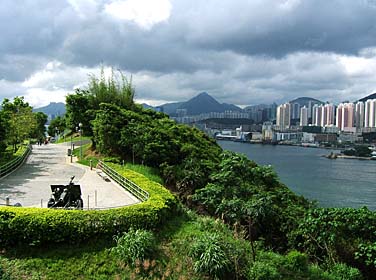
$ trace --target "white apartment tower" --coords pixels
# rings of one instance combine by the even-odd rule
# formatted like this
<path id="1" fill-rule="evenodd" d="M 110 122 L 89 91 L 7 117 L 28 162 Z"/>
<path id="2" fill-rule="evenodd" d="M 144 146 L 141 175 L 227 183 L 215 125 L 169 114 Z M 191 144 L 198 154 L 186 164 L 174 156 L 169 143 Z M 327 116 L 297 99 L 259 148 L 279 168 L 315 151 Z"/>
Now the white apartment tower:
<path id="1" fill-rule="evenodd" d="M 336 126 L 342 131 L 343 131 L 349 128 L 353 128 L 354 126 L 354 104 L 352 103 L 342 103 L 337 106 Z"/>
<path id="2" fill-rule="evenodd" d="M 304 107 L 300 108 L 300 126 L 307 126 L 308 124 L 308 109 L 305 105 Z"/>
<path id="3" fill-rule="evenodd" d="M 365 113 L 365 106 L 363 102 L 357 102 L 355 106 L 355 127 L 359 129 L 363 127 L 364 127 Z"/>
<path id="4" fill-rule="evenodd" d="M 277 107 L 276 125 L 282 130 L 290 127 L 291 111 L 291 106 L 288 102 Z"/>
<path id="5" fill-rule="evenodd" d="M 325 104 L 323 111 L 323 115 L 324 115 L 322 119 L 322 127 L 329 126 L 331 126 L 335 124 L 335 105 L 331 104 Z"/>
<path id="6" fill-rule="evenodd" d="M 376 99 L 370 99 L 365 102 L 364 125 L 364 127 L 376 127 Z"/>

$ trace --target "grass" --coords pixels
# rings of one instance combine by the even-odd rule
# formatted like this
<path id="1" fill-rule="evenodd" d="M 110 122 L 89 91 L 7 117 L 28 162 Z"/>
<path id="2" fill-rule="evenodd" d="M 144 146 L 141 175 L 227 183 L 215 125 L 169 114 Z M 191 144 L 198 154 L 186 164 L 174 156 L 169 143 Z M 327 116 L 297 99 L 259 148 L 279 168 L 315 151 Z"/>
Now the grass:
<path id="1" fill-rule="evenodd" d="M 147 166 L 143 165 L 140 165 L 136 164 L 126 163 L 123 167 L 123 168 L 132 170 L 139 173 L 143 175 L 149 179 L 163 185 L 164 183 L 163 179 L 160 177 L 159 172 L 157 169 Z"/>
<path id="2" fill-rule="evenodd" d="M 13 146 L 8 146 L 4 153 L 1 154 L 0 161 L 0 166 L 1 166 L 17 158 L 18 157 L 22 156 L 22 155 L 26 148 L 24 145 L 20 145 L 17 151 L 17 152 L 14 153 L 13 148 Z"/>
<path id="3" fill-rule="evenodd" d="M 76 133 L 72 135 L 72 137 L 73 135 L 72 140 L 70 134 L 69 136 L 60 136 L 58 140 L 54 142 L 57 143 L 63 143 L 70 142 L 71 140 L 74 142 L 80 141 L 81 139 L 80 135 L 77 133 Z M 83 140 L 90 140 L 91 138 L 87 136 L 83 136 L 82 139 Z"/>
<path id="4" fill-rule="evenodd" d="M 186 212 L 177 215 L 158 231 L 154 231 L 157 241 L 157 252 L 153 258 L 138 264 L 133 268 L 117 258 L 111 252 L 111 248 L 116 246 L 114 240 L 94 240 L 87 244 L 75 245 L 53 245 L 48 248 L 15 248 L 4 250 L 0 254 L 0 268 L 11 280 L 16 279 L 83 279 L 177 279 L 202 279 L 202 276 L 193 271 L 192 263 L 188 255 L 189 243 L 193 236 L 201 232 L 199 217 L 189 217 Z"/>
<path id="5" fill-rule="evenodd" d="M 100 160 L 106 161 L 106 158 L 101 155 L 93 153 L 91 148 L 93 144 L 87 144 L 82 146 L 83 158 L 84 159 L 80 159 L 80 151 L 80 147 L 74 149 L 72 154 L 79 159 L 77 162 L 86 166 L 90 166 L 90 161 L 92 162 L 92 166 L 95 167 L 98 163 L 99 159 Z M 128 162 L 124 162 L 123 168 L 131 170 L 139 173 L 143 175 L 149 179 L 162 185 L 164 185 L 164 182 L 159 173 L 158 169 L 143 165 L 137 164 L 133 164 Z"/>

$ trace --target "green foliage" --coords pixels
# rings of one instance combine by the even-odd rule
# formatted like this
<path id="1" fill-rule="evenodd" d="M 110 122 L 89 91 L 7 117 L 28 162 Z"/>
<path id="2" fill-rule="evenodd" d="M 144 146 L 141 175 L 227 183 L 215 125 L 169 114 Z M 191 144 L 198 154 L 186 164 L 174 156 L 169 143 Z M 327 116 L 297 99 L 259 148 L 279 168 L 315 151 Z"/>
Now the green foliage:
<path id="1" fill-rule="evenodd" d="M 193 244 L 191 248 L 190 255 L 192 256 L 194 263 L 194 268 L 196 272 L 205 273 L 215 278 L 213 279 L 224 279 L 224 277 L 229 271 L 230 260 L 226 251 L 225 245 L 218 234 L 206 233 L 202 235 L 197 237 Z"/>
<path id="2" fill-rule="evenodd" d="M 355 146 L 354 148 L 347 150 L 343 151 L 344 154 L 349 156 L 366 157 L 370 157 L 372 152 L 373 151 L 369 149 L 368 146 L 360 145 L 359 146 Z"/>
<path id="3" fill-rule="evenodd" d="M 45 126 L 47 122 L 48 118 L 48 116 L 42 112 L 36 112 L 34 114 L 36 121 L 36 127 L 34 131 L 32 132 L 31 137 L 34 138 L 39 139 L 41 140 L 45 138 L 45 134 L 46 130 Z"/>
<path id="4" fill-rule="evenodd" d="M 107 103 L 114 104 L 122 108 L 131 109 L 134 105 L 134 100 L 135 90 L 132 84 L 132 76 L 129 80 L 120 70 L 117 76 L 112 69 L 107 81 L 102 67 L 100 76 L 98 79 L 95 75 L 91 75 L 88 87 L 88 89 L 91 105 L 93 109 L 98 109 L 101 103 Z"/>
<path id="5" fill-rule="evenodd" d="M 98 151 L 104 154 L 115 156 L 119 156 L 123 159 L 128 159 L 138 163 L 142 163 L 155 168 L 159 168 L 167 185 L 176 185 L 182 197 L 193 193 L 194 190 L 205 185 L 211 172 L 215 168 L 215 164 L 218 160 L 220 149 L 215 142 L 196 129 L 177 124 L 160 113 L 139 109 L 136 111 L 125 110 L 113 105 L 102 103 L 93 123 L 94 136 L 97 146 Z"/>
<path id="6" fill-rule="evenodd" d="M 291 251 L 285 256 L 270 252 L 261 252 L 259 253 L 256 261 L 250 267 L 248 275 L 248 279 L 267 280 L 287 279 L 292 280 L 301 280 L 305 279 L 314 280 L 361 280 L 362 278 L 359 270 L 347 266 L 341 263 L 333 265 L 328 272 L 315 265 L 309 265 L 307 255 L 296 251 Z"/>
<path id="7" fill-rule="evenodd" d="M 273 170 L 269 167 L 259 166 L 242 155 L 230 152 L 223 152 L 221 155 L 221 161 L 217 172 L 212 173 L 211 177 L 211 181 L 205 188 L 199 189 L 193 197 L 193 199 L 201 203 L 210 214 L 221 218 L 228 223 L 232 225 L 239 224 L 245 227 L 248 233 L 248 237 L 252 241 L 257 237 L 263 237 L 267 245 L 277 247 L 285 245 L 287 236 L 296 223 L 297 218 L 304 215 L 305 209 L 308 205 L 307 201 L 295 195 L 279 182 Z"/>
<path id="8" fill-rule="evenodd" d="M 137 261 L 143 261 L 148 258 L 152 257 L 152 254 L 156 251 L 156 246 L 155 239 L 153 233 L 147 230 L 137 229 L 130 228 L 129 231 L 120 236 L 116 238 L 117 245 L 111 251 L 122 261 L 131 265 L 135 266 Z"/>
<path id="9" fill-rule="evenodd" d="M 358 245 L 358 249 L 356 253 L 355 254 L 355 259 L 360 260 L 364 260 L 365 264 L 369 266 L 376 267 L 376 242 L 370 243 L 372 242 L 367 242 L 369 243 L 361 243 Z"/>
<path id="10" fill-rule="evenodd" d="M 64 131 L 66 127 L 66 123 L 64 118 L 60 116 L 58 116 L 52 120 L 51 121 L 48 127 L 48 135 L 53 136 L 55 136 L 59 131 L 59 134 L 63 132 Z"/>
<path id="11" fill-rule="evenodd" d="M 363 279 L 362 275 L 358 269 L 352 267 L 346 266 L 348 265 L 341 263 L 337 263 L 339 264 L 335 264 L 330 270 L 330 271 L 332 275 L 335 280 L 361 280 Z"/>
<path id="12" fill-rule="evenodd" d="M 360 267 L 366 275 L 372 275 L 376 272 L 376 268 L 374 260 L 376 255 L 374 245 L 376 241 L 376 214 L 364 207 L 359 209 L 343 208 L 319 208 L 310 210 L 300 222 L 297 228 L 290 237 L 290 241 L 295 247 L 305 251 L 313 258 L 320 262 L 327 262 L 331 265 L 337 262 L 345 262 L 352 266 Z"/>
<path id="13" fill-rule="evenodd" d="M 90 122 L 93 118 L 92 114 L 90 114 L 90 110 L 93 109 L 90 103 L 89 92 L 84 90 L 76 89 L 75 94 L 70 94 L 66 96 L 66 116 L 65 114 L 66 126 L 72 131 L 76 131 L 76 127 L 78 127 L 79 123 L 82 123 L 82 128 L 85 135 L 91 135 L 92 130 L 91 129 Z"/>
<path id="14" fill-rule="evenodd" d="M 29 208 L 14 208 L 0 207 L 0 244 L 6 245 L 17 244 L 31 244 L 35 245 L 59 242 L 77 243 L 102 236 L 110 236 L 127 231 L 130 227 L 151 229 L 155 228 L 169 218 L 176 205 L 176 201 L 172 194 L 162 186 L 156 182 L 152 182 L 142 175 L 130 170 L 121 170 L 120 166 L 112 165 L 116 168 L 126 177 L 133 181 L 150 194 L 150 198 L 145 202 L 125 207 L 100 211 L 60 210 Z"/>
<path id="15" fill-rule="evenodd" d="M 8 99 L 4 99 L 2 106 L 2 120 L 5 125 L 6 131 L 5 136 L 6 142 L 13 145 L 15 152 L 17 149 L 17 145 L 21 143 L 30 137 L 34 131 L 37 125 L 37 123 L 35 115 L 32 111 L 32 107 L 26 102 L 25 102 L 23 97 L 15 97 L 12 104 Z"/>

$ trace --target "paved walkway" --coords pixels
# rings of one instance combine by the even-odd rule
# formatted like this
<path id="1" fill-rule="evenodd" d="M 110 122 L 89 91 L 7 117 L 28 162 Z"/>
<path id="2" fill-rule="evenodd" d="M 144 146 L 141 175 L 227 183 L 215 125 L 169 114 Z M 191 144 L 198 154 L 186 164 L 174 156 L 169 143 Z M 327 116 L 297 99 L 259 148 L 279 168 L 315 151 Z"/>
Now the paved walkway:
<path id="1" fill-rule="evenodd" d="M 47 144 L 49 145 L 38 146 L 34 145 L 33 150 L 26 163 L 17 170 L 8 176 L 0 180 L 0 204 L 4 204 L 6 196 L 10 198 L 10 204 L 21 203 L 22 206 L 31 207 L 47 207 L 47 202 L 51 195 L 50 184 L 68 184 L 71 176 L 75 176 L 74 183 L 81 185 L 82 196 L 84 203 L 84 209 L 90 208 L 97 208 L 99 209 L 117 207 L 134 204 L 139 202 L 136 198 L 126 191 L 116 183 L 112 181 L 108 182 L 104 180 L 93 170 L 88 167 L 75 163 L 70 163 L 69 157 L 66 156 L 68 148 L 66 144 Z"/>

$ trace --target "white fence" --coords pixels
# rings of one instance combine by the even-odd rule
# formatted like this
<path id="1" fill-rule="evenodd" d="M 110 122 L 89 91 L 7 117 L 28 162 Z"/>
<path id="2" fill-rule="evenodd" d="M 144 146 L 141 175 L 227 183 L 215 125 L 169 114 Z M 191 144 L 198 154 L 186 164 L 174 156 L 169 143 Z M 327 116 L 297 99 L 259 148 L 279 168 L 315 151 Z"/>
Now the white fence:
<path id="1" fill-rule="evenodd" d="M 30 145 L 28 145 L 25 151 L 22 155 L 23 156 L 18 157 L 15 159 L 9 162 L 4 165 L 0 166 L 0 179 L 5 176 L 9 174 L 18 168 L 27 158 L 31 152 L 31 148 Z"/>
<path id="2" fill-rule="evenodd" d="M 149 193 L 144 190 L 136 184 L 128 179 L 122 176 L 103 162 L 99 160 L 98 167 L 116 182 L 128 191 L 142 202 L 147 200 L 149 197 Z"/>

